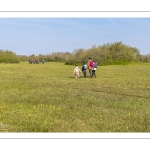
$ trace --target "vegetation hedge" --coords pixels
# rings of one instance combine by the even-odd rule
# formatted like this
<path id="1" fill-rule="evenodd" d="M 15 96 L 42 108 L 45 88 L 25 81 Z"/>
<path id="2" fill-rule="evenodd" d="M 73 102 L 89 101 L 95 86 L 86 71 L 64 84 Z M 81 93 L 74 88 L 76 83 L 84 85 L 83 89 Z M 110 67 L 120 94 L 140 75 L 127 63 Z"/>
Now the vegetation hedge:
<path id="1" fill-rule="evenodd" d="M 0 50 L 0 63 L 20 63 L 20 59 L 16 56 L 16 54 L 11 51 L 7 50 L 6 51 L 4 50 Z"/>
<path id="2" fill-rule="evenodd" d="M 6 50 L 8 51 L 0 51 L 0 62 L 13 63 L 17 63 L 21 61 L 36 60 L 43 60 L 46 62 L 63 62 L 67 65 L 83 64 L 82 63 L 82 62 L 87 61 L 89 57 L 92 57 L 92 59 L 96 60 L 98 64 L 99 65 L 103 66 L 104 65 L 122 65 L 129 64 L 135 62 L 150 62 L 150 54 L 146 55 L 141 55 L 139 50 L 136 48 L 125 44 L 120 41 L 120 42 L 109 43 L 97 46 L 95 46 L 95 45 L 88 49 L 79 48 L 70 53 L 71 52 L 52 52 L 54 53 L 44 55 L 40 54 L 37 57 L 35 54 L 29 55 L 31 56 L 22 55 L 18 55 L 16 56 L 13 52 Z"/>

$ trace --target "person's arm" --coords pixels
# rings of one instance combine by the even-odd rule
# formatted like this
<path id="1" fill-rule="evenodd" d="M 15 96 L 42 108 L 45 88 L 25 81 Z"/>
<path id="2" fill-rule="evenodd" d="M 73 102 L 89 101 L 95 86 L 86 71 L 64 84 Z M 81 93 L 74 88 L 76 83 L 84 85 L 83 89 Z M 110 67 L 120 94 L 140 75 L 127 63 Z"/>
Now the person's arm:
<path id="1" fill-rule="evenodd" d="M 89 69 L 89 60 L 87 64 L 87 69 Z"/>

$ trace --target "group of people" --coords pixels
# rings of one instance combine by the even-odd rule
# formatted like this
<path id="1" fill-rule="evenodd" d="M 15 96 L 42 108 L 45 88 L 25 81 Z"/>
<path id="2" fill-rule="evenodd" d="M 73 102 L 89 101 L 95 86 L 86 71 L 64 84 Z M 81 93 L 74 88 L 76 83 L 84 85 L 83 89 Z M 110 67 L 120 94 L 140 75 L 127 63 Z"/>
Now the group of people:
<path id="1" fill-rule="evenodd" d="M 29 59 L 29 64 L 39 64 L 40 63 L 44 64 L 44 60 L 36 60 L 32 59 L 34 60 Z"/>
<path id="2" fill-rule="evenodd" d="M 90 78 L 96 77 L 94 78 L 96 78 L 97 63 L 96 61 L 91 59 L 90 57 L 89 59 L 87 65 L 84 61 L 82 67 L 82 71 L 80 69 L 76 64 L 73 72 L 75 76 L 75 78 L 80 78 L 80 72 L 84 73 L 83 74 L 85 78 L 86 77 L 86 73 L 88 69 L 89 70 Z"/>

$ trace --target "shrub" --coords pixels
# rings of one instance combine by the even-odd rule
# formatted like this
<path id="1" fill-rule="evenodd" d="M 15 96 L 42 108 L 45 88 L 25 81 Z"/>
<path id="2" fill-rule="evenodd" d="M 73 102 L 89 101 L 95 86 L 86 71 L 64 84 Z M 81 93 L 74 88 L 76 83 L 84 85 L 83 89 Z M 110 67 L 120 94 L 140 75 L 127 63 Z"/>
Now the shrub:
<path id="1" fill-rule="evenodd" d="M 20 61 L 19 57 L 15 56 L 17 55 L 11 51 L 7 50 L 0 50 L 0 63 L 20 63 Z"/>

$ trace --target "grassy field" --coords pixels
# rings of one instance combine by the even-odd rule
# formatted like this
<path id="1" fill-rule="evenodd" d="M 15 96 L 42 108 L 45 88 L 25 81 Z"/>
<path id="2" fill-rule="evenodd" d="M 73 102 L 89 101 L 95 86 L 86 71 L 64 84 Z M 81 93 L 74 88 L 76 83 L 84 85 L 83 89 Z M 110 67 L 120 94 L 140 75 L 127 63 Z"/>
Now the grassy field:
<path id="1" fill-rule="evenodd" d="M 122 65 L 104 66 L 98 66 L 97 74 L 97 78 L 90 79 L 88 74 L 87 78 L 83 78 L 83 74 L 81 72 L 81 79 L 75 79 L 74 77 L 73 70 L 74 66 L 70 66 L 54 62 L 42 64 L 28 64 L 28 62 L 22 62 L 19 64 L 0 64 L 0 132 L 149 132 L 150 130 L 150 64 L 139 64 L 120 66 Z"/>

